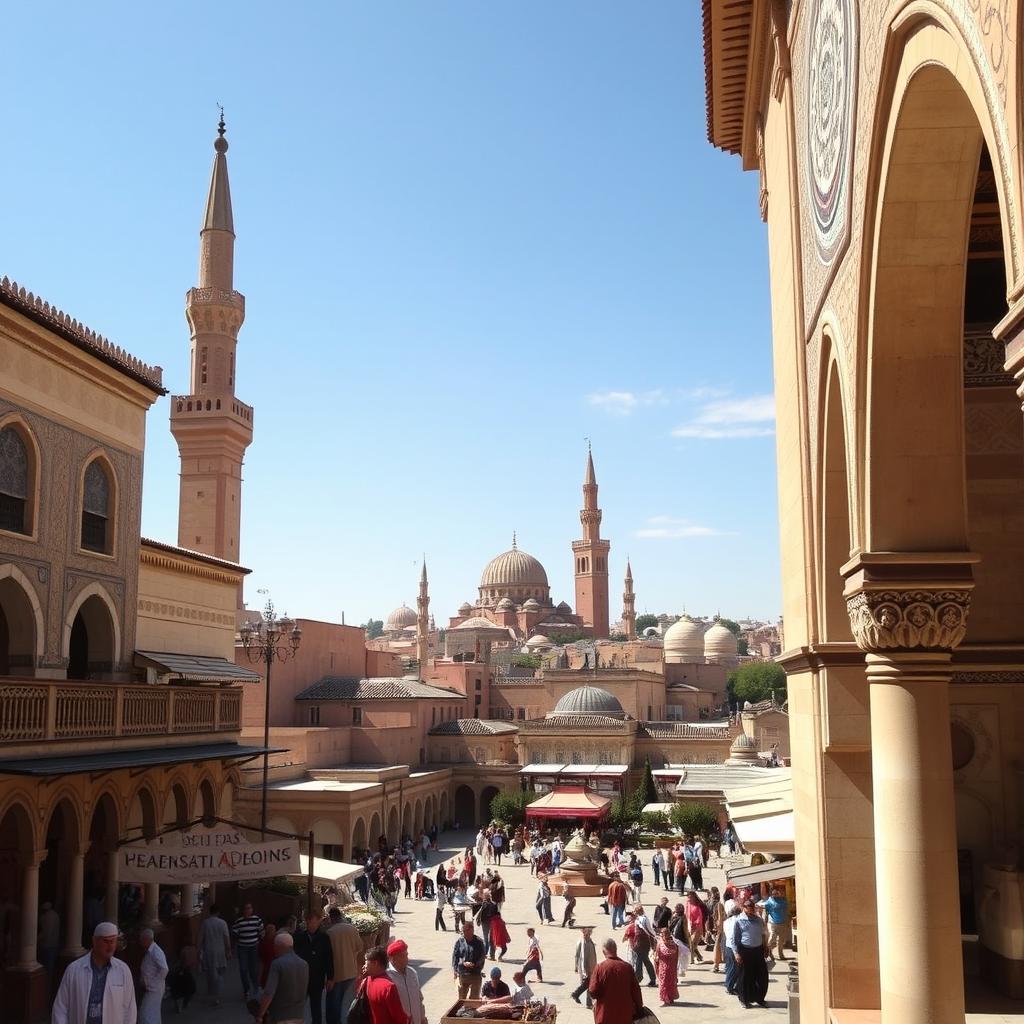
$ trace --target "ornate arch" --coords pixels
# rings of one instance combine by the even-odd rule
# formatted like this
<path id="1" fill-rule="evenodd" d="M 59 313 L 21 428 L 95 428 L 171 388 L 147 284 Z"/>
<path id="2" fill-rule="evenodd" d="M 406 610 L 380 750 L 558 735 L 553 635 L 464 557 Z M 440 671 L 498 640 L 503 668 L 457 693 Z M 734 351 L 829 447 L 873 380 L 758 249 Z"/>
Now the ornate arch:
<path id="1" fill-rule="evenodd" d="M 19 586 L 32 609 L 32 613 L 35 623 L 35 656 L 37 663 L 43 658 L 45 647 L 45 622 L 41 605 L 36 591 L 20 568 L 12 563 L 5 563 L 0 566 L 0 581 L 10 579 Z M 68 639 L 71 637 L 68 630 Z"/>
<path id="2" fill-rule="evenodd" d="M 92 581 L 76 595 L 65 617 L 62 644 L 62 655 L 65 660 L 69 658 L 72 628 L 76 617 L 81 608 L 90 597 L 97 597 L 106 607 L 110 617 L 113 640 L 113 661 L 115 665 L 122 661 L 122 640 L 117 607 L 106 588 L 99 581 Z"/>
<path id="3" fill-rule="evenodd" d="M 30 529 L 23 537 L 32 540 L 39 539 L 39 517 L 42 471 L 41 451 L 34 431 L 29 423 L 19 412 L 12 411 L 4 415 L 0 415 L 0 431 L 13 426 L 27 449 L 29 457 L 28 477 L 28 488 L 29 492 L 26 511 Z"/>

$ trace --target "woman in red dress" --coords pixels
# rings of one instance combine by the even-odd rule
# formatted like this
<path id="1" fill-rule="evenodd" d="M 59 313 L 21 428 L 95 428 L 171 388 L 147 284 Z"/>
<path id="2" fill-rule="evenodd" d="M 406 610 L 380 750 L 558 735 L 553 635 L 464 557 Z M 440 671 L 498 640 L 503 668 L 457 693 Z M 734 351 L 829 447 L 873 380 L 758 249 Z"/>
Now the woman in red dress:
<path id="1" fill-rule="evenodd" d="M 510 936 L 500 911 L 491 918 L 490 934 L 490 938 L 492 949 L 498 951 L 497 960 L 503 960 L 509 944 L 510 944 Z"/>
<path id="2" fill-rule="evenodd" d="M 665 1007 L 673 1004 L 679 997 L 677 976 L 679 949 L 667 928 L 662 928 L 657 943 L 655 951 L 656 965 L 656 974 L 658 981 L 661 1006 Z"/>

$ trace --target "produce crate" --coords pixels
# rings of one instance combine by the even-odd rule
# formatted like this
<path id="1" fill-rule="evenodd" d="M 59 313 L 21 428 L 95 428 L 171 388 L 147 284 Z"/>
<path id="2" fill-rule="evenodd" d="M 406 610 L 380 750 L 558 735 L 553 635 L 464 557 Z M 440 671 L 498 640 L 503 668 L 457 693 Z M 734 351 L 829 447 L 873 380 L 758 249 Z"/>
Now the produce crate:
<path id="1" fill-rule="evenodd" d="M 465 1018 L 458 1018 L 456 1014 L 458 1010 L 464 1007 L 476 1008 L 484 1001 L 480 999 L 466 999 L 464 1000 L 456 1000 L 454 1004 L 440 1019 L 439 1024 L 464 1024 Z"/>

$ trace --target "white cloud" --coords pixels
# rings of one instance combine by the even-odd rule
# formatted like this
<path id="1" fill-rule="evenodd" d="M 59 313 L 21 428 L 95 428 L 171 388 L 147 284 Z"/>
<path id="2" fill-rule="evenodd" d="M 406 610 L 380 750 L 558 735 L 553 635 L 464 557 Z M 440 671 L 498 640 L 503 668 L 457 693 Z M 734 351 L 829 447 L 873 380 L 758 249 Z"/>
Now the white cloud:
<path id="1" fill-rule="evenodd" d="M 684 391 L 683 394 L 688 399 L 700 401 L 705 401 L 724 398 L 730 394 L 728 389 L 702 385 Z"/>
<path id="2" fill-rule="evenodd" d="M 591 393 L 586 397 L 589 404 L 612 415 L 621 416 L 627 416 L 640 407 L 667 404 L 667 399 L 661 389 L 642 392 L 619 390 L 609 390 Z"/>
<path id="3" fill-rule="evenodd" d="M 690 423 L 682 425 L 672 431 L 673 436 L 683 438 L 716 439 L 763 437 L 773 435 L 775 414 L 773 395 L 756 395 L 743 398 L 729 398 L 707 402 Z"/>
<path id="4" fill-rule="evenodd" d="M 646 526 L 635 531 L 635 536 L 644 539 L 673 539 L 714 536 L 723 536 L 726 532 L 715 528 L 696 524 L 686 519 L 663 515 L 648 518 Z"/>

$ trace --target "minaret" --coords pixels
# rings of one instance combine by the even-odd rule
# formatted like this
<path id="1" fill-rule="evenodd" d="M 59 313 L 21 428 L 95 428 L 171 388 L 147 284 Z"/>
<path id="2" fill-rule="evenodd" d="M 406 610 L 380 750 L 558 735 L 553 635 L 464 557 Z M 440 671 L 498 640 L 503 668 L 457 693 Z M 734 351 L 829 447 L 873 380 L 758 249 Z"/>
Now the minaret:
<path id="1" fill-rule="evenodd" d="M 228 147 L 222 110 L 214 145 L 215 153 L 205 214 L 200 234 L 199 284 L 186 294 L 186 313 L 191 335 L 190 394 L 171 397 L 171 431 L 177 442 L 181 459 L 178 545 L 234 562 L 239 561 L 242 465 L 245 451 L 252 439 L 253 410 L 235 397 L 236 354 L 237 336 L 245 314 L 244 296 L 233 289 L 234 230 L 226 155 Z"/>
<path id="2" fill-rule="evenodd" d="M 635 597 L 633 589 L 633 580 L 630 562 L 627 560 L 623 598 L 623 607 L 622 618 L 625 629 L 626 640 L 636 640 L 636 626 Z"/>
<path id="3" fill-rule="evenodd" d="M 417 656 L 421 673 L 425 669 L 428 659 L 429 618 L 428 613 L 429 602 L 427 570 L 424 556 L 419 586 L 419 591 L 417 599 L 417 632 L 416 636 L 417 650 Z"/>
<path id="4" fill-rule="evenodd" d="M 601 510 L 598 506 L 598 487 L 590 447 L 588 442 L 588 455 L 583 489 L 584 503 L 579 517 L 583 526 L 583 539 L 572 543 L 575 561 L 576 614 L 583 618 L 585 624 L 591 626 L 595 638 L 607 638 L 609 634 L 609 612 L 608 553 L 610 549 L 610 542 L 600 537 Z"/>

